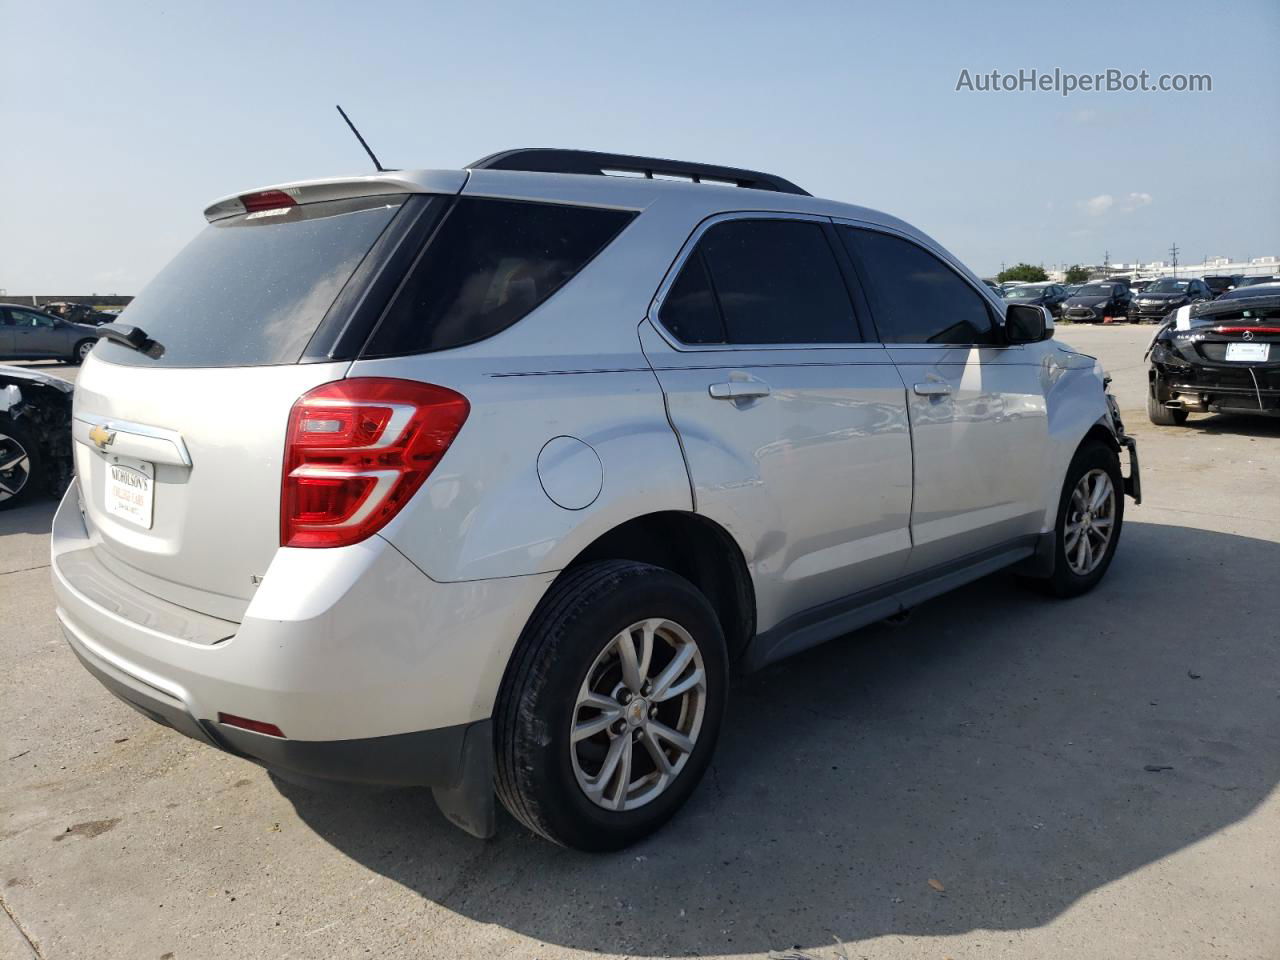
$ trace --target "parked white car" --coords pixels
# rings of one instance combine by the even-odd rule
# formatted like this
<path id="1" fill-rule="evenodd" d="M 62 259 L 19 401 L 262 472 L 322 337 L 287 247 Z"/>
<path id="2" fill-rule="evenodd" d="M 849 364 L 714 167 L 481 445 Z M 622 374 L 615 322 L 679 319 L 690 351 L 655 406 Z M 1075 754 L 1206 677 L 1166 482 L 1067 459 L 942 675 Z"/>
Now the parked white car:
<path id="1" fill-rule="evenodd" d="M 900 219 L 811 196 L 780 177 L 728 168 L 571 151 L 511 151 L 456 171 L 399 172 L 283 185 L 224 198 L 206 209 L 207 226 L 124 312 L 83 366 L 73 406 L 77 480 L 54 519 L 52 572 L 60 621 L 74 653 L 112 692 L 158 722 L 294 778 L 430 785 L 448 817 L 480 837 L 493 833 L 495 792 L 515 817 L 545 838 L 584 849 L 615 849 L 652 832 L 684 803 L 707 767 L 724 713 L 731 667 L 757 668 L 1010 566 L 1064 597 L 1090 590 L 1106 572 L 1120 537 L 1125 491 L 1138 495 L 1137 461 L 1095 360 L 1060 345 L 1042 308 L 1007 304 L 937 244 Z"/>

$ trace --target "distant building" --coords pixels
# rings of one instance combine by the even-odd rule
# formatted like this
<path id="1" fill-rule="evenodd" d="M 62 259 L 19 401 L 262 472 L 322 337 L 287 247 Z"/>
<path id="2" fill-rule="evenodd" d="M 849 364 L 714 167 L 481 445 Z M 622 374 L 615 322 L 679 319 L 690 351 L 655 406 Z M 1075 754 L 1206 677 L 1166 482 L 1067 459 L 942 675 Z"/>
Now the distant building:
<path id="1" fill-rule="evenodd" d="M 1166 276 L 1197 277 L 1208 275 L 1219 275 L 1264 276 L 1280 274 L 1280 256 L 1263 256 L 1241 261 L 1219 256 L 1206 258 L 1200 263 L 1179 263 L 1176 269 L 1167 261 L 1121 263 L 1111 263 L 1105 272 L 1101 264 L 1084 265 L 1090 272 L 1090 279 L 1102 279 L 1108 276 L 1121 276 L 1151 278 Z"/>
<path id="2" fill-rule="evenodd" d="M 0 296 L 0 301 L 8 303 L 27 305 L 39 307 L 45 304 L 60 302 L 83 303 L 99 308 L 123 308 L 131 302 L 133 296 L 92 294 L 86 295 L 14 295 L 4 294 Z"/>

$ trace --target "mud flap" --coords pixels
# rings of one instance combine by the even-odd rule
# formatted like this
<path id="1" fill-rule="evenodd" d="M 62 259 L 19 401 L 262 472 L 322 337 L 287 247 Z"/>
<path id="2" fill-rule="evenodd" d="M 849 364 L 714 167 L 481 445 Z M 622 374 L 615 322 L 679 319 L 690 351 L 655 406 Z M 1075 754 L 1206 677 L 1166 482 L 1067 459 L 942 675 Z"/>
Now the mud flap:
<path id="1" fill-rule="evenodd" d="M 462 748 L 459 777 L 453 786 L 432 788 L 433 797 L 444 816 L 457 827 L 480 839 L 489 839 L 496 834 L 496 799 L 493 786 L 492 739 L 492 720 L 484 720 L 467 727 Z"/>
<path id="2" fill-rule="evenodd" d="M 1032 554 L 1024 560 L 1014 565 L 1013 572 L 1019 576 L 1037 579 L 1051 576 L 1055 566 L 1055 551 L 1057 540 L 1055 531 L 1039 534 Z"/>
<path id="3" fill-rule="evenodd" d="M 1122 434 L 1117 439 L 1121 446 L 1128 450 L 1130 467 L 1129 474 L 1123 481 L 1125 494 L 1131 497 L 1135 504 L 1142 504 L 1140 468 L 1136 440 L 1130 436 Z"/>

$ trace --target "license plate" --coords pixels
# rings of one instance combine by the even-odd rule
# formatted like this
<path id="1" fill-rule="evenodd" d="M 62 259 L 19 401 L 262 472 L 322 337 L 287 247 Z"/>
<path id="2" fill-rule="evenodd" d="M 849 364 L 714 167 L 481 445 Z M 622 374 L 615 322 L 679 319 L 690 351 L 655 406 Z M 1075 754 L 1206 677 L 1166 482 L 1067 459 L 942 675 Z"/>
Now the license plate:
<path id="1" fill-rule="evenodd" d="M 1266 343 L 1228 343 L 1226 349 L 1225 359 L 1229 361 L 1244 362 L 1265 362 L 1268 358 L 1270 345 Z"/>
<path id="2" fill-rule="evenodd" d="M 108 513 L 145 529 L 152 527 L 154 491 L 154 465 L 146 462 L 121 458 L 112 458 L 107 463 L 105 505 Z"/>

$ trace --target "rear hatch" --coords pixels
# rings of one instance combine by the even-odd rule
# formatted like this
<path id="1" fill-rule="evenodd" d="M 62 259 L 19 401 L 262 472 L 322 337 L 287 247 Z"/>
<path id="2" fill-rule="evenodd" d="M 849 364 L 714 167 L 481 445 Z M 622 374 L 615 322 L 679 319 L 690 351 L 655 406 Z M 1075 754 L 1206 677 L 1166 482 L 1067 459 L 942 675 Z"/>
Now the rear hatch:
<path id="1" fill-rule="evenodd" d="M 1253 394 L 1261 407 L 1269 409 L 1275 404 L 1267 397 L 1280 391 L 1280 296 L 1265 296 L 1222 299 L 1205 304 L 1193 310 L 1188 320 L 1177 323 L 1172 337 L 1179 353 L 1195 370 L 1194 382 L 1199 385 L 1236 389 Z M 1178 379 L 1190 382 L 1191 377 L 1183 376 Z"/>
<path id="2" fill-rule="evenodd" d="M 320 384 L 342 378 L 349 367 L 352 318 L 365 310 L 410 219 L 422 217 L 428 199 L 376 185 L 361 196 L 333 197 L 342 192 L 329 183 L 324 191 L 274 190 L 223 202 L 206 212 L 212 221 L 139 295 L 118 321 L 141 329 L 164 348 L 159 357 L 101 340 L 81 371 L 74 404 L 75 459 L 82 510 L 98 556 L 118 576 L 148 593 L 212 616 L 238 621 L 280 543 L 281 469 L 289 412 L 301 394 Z"/>

